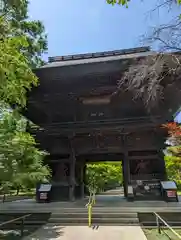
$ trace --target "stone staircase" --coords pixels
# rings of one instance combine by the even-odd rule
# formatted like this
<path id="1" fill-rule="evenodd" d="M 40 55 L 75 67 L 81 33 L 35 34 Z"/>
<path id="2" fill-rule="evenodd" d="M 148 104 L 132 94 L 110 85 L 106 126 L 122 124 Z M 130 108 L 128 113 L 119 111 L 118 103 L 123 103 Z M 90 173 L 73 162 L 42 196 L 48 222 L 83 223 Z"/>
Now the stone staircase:
<path id="1" fill-rule="evenodd" d="M 133 212 L 121 212 L 116 208 L 99 208 L 93 207 L 92 216 L 92 225 L 120 225 L 124 226 L 129 225 L 139 225 L 139 222 L 137 213 Z M 87 225 L 88 223 L 88 212 L 87 208 L 77 208 L 73 209 L 62 209 L 58 212 L 52 212 L 52 213 L 48 222 L 49 224 L 66 225 Z"/>

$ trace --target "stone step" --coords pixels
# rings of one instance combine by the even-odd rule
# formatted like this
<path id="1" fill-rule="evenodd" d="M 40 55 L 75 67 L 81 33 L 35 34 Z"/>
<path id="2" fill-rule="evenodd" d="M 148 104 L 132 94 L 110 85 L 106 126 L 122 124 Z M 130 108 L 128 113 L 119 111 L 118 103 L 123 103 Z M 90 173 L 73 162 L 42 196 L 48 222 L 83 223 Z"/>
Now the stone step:
<path id="1" fill-rule="evenodd" d="M 24 225 L 42 225 L 47 223 L 47 221 L 43 220 L 44 221 L 38 220 L 40 221 L 34 220 L 28 220 L 24 222 Z M 10 224 L 16 225 L 20 225 L 23 223 L 19 220 L 17 221 L 12 223 L 8 223 L 5 225 L 12 225 Z M 4 222 L 0 222 L 0 224 L 2 223 Z"/>
<path id="2" fill-rule="evenodd" d="M 147 226 L 157 226 L 156 221 L 144 221 L 140 224 L 146 227 Z M 181 228 L 181 221 L 167 221 L 167 224 L 171 226 L 180 226 Z"/>
<path id="3" fill-rule="evenodd" d="M 120 212 L 128 213 L 132 212 L 131 213 L 135 212 L 136 209 L 132 209 L 135 211 L 127 211 L 131 209 L 119 208 L 107 208 L 101 207 L 103 208 L 97 208 L 93 206 L 92 209 L 93 211 L 102 213 L 105 212 L 111 212 L 115 213 Z M 62 208 L 63 209 L 59 208 L 59 210 L 57 207 L 56 211 L 61 212 L 59 211 L 64 212 L 86 212 L 88 209 L 87 205 L 86 207 L 80 208 L 66 208 L 68 209 Z"/>
<path id="4" fill-rule="evenodd" d="M 94 212 L 93 210 L 92 215 L 93 217 L 97 218 L 101 217 L 102 218 L 137 218 L 137 213 L 120 213 L 104 212 Z M 86 217 L 88 216 L 88 212 L 78 213 L 74 212 L 70 213 L 63 213 L 59 212 L 61 213 L 52 213 L 51 218 L 77 218 Z"/>
<path id="5" fill-rule="evenodd" d="M 27 214 L 15 214 L 11 212 L 12 213 L 7 214 L 9 213 L 6 214 L 6 213 L 1 214 L 3 213 L 0 214 L 0 222 L 8 221 L 11 220 L 16 219 L 20 217 L 22 217 Z M 51 214 L 45 214 L 41 213 L 43 214 L 32 214 L 29 216 L 25 217 L 25 221 L 30 220 L 32 221 L 37 220 L 45 220 L 49 218 Z"/>
<path id="6" fill-rule="evenodd" d="M 33 232 L 42 227 L 44 225 L 40 225 L 32 224 L 30 225 L 25 225 L 24 228 L 24 232 L 28 231 L 32 232 L 33 229 Z M 1 231 L 9 230 L 20 231 L 21 231 L 21 225 L 14 225 L 12 224 L 7 226 L 1 227 Z"/>
<path id="7" fill-rule="evenodd" d="M 82 212 L 83 213 L 87 213 L 88 209 L 86 207 L 78 208 L 60 208 L 56 207 L 56 208 L 47 207 L 45 208 L 28 208 L 22 209 L 24 208 L 18 209 L 19 208 L 11 209 L 0 209 L 0 215 L 3 214 L 27 214 L 31 213 L 35 214 L 56 213 L 58 212 L 65 213 L 79 212 L 78 213 Z M 160 212 L 181 212 L 181 207 L 151 207 L 153 208 L 143 207 L 139 208 L 139 207 L 132 208 L 132 207 L 124 208 L 120 207 L 116 208 L 105 208 L 107 207 L 97 208 L 93 207 L 93 212 L 101 212 L 99 213 L 108 212 L 117 213 L 115 212 L 123 213 L 127 212 L 132 213 L 136 213 L 141 212 L 139 213 Z"/>
<path id="8" fill-rule="evenodd" d="M 104 218 L 94 218 L 93 216 L 92 220 L 92 224 L 131 224 L 129 225 L 135 224 L 139 224 L 139 222 L 137 218 Z M 48 222 L 50 223 L 59 224 L 69 224 L 69 223 L 77 225 L 80 224 L 87 224 L 88 222 L 88 218 L 50 218 Z"/>
<path id="9" fill-rule="evenodd" d="M 141 225 L 141 228 L 144 229 L 156 229 L 159 228 L 155 225 L 151 225 L 147 226 Z M 169 225 L 175 229 L 173 230 L 175 230 L 179 229 L 180 231 L 181 226 L 180 228 L 181 225 L 175 225 L 171 226 L 173 225 Z M 164 226 L 162 226 L 162 229 L 164 229 L 168 230 L 168 227 Z"/>
<path id="10" fill-rule="evenodd" d="M 91 227 L 93 228 L 97 226 L 99 227 L 102 226 L 140 226 L 140 224 L 136 222 L 137 223 L 117 223 L 119 222 L 115 223 L 107 222 L 108 223 L 104 222 L 98 223 L 92 222 Z M 61 223 L 57 223 L 58 224 L 54 223 L 48 223 L 48 226 L 52 227 L 57 226 L 76 226 L 80 226 L 81 223 L 81 226 L 88 226 L 88 220 L 87 222 L 77 223 L 78 222 Z"/>
<path id="11" fill-rule="evenodd" d="M 30 230 L 31 229 L 35 229 L 35 230 L 48 223 L 46 222 L 48 221 L 26 221 L 24 224 L 24 231 Z M 0 229 L 3 230 L 21 230 L 22 226 L 22 223 L 19 221 L 11 223 L 1 226 Z"/>
<path id="12" fill-rule="evenodd" d="M 125 209 L 126 208 L 120 209 L 121 208 L 113 209 L 109 209 L 103 208 L 97 209 L 93 207 L 92 210 L 93 213 L 98 213 L 102 214 L 107 213 L 113 213 L 117 214 L 117 213 L 121 214 L 124 213 L 137 214 L 139 212 L 147 212 L 145 213 L 152 212 L 150 213 L 155 212 L 181 212 L 181 209 L 165 208 L 167 209 L 157 208 L 159 209 L 151 208 L 147 208 Z M 88 212 L 88 208 L 83 208 L 81 209 L 52 209 L 52 213 L 54 214 L 59 213 L 73 213 L 71 212 L 78 213 L 86 213 Z"/>

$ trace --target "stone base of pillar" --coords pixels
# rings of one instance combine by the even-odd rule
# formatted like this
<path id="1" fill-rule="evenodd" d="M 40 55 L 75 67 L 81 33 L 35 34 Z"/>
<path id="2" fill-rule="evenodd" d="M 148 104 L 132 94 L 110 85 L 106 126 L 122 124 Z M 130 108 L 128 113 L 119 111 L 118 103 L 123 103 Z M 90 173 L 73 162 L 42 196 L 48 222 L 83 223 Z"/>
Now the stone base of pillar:
<path id="1" fill-rule="evenodd" d="M 75 190 L 74 186 L 70 186 L 69 189 L 69 201 L 74 201 L 75 199 L 74 188 Z"/>
<path id="2" fill-rule="evenodd" d="M 84 192 L 85 186 L 83 182 L 81 185 L 81 198 L 84 199 L 85 192 L 84 194 Z"/>

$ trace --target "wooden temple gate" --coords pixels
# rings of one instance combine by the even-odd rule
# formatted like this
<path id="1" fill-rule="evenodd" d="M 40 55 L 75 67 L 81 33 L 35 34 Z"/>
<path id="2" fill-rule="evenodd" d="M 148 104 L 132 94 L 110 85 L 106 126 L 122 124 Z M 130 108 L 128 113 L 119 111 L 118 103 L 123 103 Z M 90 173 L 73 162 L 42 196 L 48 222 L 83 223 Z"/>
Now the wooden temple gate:
<path id="1" fill-rule="evenodd" d="M 166 179 L 165 165 L 162 150 L 163 151 L 166 134 L 160 125 L 167 121 L 171 121 L 174 109 L 168 110 L 168 107 L 163 105 L 150 113 L 147 112 L 141 100 L 134 102 L 132 93 L 128 92 L 123 89 L 122 93 L 116 94 L 117 82 L 131 63 L 133 58 L 143 58 L 151 54 L 148 48 L 139 48 L 119 51 L 51 58 L 49 63 L 43 67 L 35 71 L 40 80 L 40 86 L 30 93 L 28 104 L 28 108 L 25 115 L 43 129 L 36 132 L 36 138 L 42 148 L 47 150 L 51 155 L 46 160 L 52 170 L 52 198 L 55 200 L 70 200 L 84 196 L 84 187 L 85 167 L 87 162 L 106 161 L 122 161 L 123 165 L 124 187 L 125 196 L 127 196 L 128 186 L 133 185 L 138 197 L 148 196 L 154 199 L 159 198 L 160 194 L 158 187 L 158 182 Z M 142 186 L 145 181 L 148 188 Z"/>

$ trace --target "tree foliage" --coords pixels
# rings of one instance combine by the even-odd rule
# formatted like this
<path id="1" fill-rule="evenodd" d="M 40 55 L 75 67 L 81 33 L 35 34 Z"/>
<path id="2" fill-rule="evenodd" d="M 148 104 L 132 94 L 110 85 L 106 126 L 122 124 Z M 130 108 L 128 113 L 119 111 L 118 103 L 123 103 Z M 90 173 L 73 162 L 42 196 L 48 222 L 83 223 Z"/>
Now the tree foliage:
<path id="1" fill-rule="evenodd" d="M 161 100 L 168 96 L 165 95 L 166 89 L 167 89 L 174 85 L 180 84 L 181 69 L 180 60 L 180 56 L 173 54 L 163 54 L 154 54 L 143 59 L 139 60 L 136 59 L 125 73 L 123 77 L 119 80 L 118 86 L 120 90 L 125 89 L 134 93 L 134 97 L 137 99 L 142 99 L 145 105 L 149 110 L 153 108 L 159 104 Z"/>
<path id="2" fill-rule="evenodd" d="M 1 79 L 0 84 L 0 101 L 7 103 L 11 105 L 16 105 L 23 108 L 26 104 L 26 96 L 27 92 L 33 87 L 31 86 L 36 86 L 38 82 L 36 77 L 33 73 L 29 65 L 28 59 L 20 52 L 20 48 L 28 46 L 26 39 L 23 37 L 15 37 L 11 38 L 7 37 L 2 37 L 0 44 L 0 75 Z M 1 25 L 3 21 L 1 17 Z"/>
<path id="3" fill-rule="evenodd" d="M 32 71 L 32 67 L 38 66 L 42 64 L 41 56 L 47 48 L 46 34 L 44 32 L 44 27 L 40 21 L 30 21 L 28 18 L 28 0 L 2 0 L 0 4 L 0 186 L 1 190 L 5 191 L 11 187 L 17 187 L 17 188 L 34 186 L 36 182 L 42 181 L 46 181 L 50 175 L 50 171 L 48 167 L 43 164 L 43 160 L 46 153 L 39 150 L 34 138 L 30 134 L 26 132 L 26 127 L 27 121 L 18 113 L 18 109 L 26 107 L 26 96 L 33 86 L 37 86 L 38 80 Z M 9 111 L 15 106 L 16 110 Z"/>
<path id="4" fill-rule="evenodd" d="M 177 184 L 179 189 L 181 189 L 181 162 L 180 158 L 176 157 L 172 155 L 166 155 L 165 158 L 166 168 L 168 176 L 169 179 L 175 181 Z"/>
<path id="5" fill-rule="evenodd" d="M 89 190 L 89 191 L 93 191 L 95 190 L 97 192 L 103 191 L 111 187 L 115 187 L 116 185 L 120 185 L 122 182 L 122 166 L 120 162 L 116 163 L 103 163 L 89 164 L 87 165 L 86 176 L 86 183 Z"/>
<path id="6" fill-rule="evenodd" d="M 29 186 L 35 187 L 35 183 L 43 180 L 47 181 L 50 175 L 49 168 L 45 165 L 43 165 L 43 159 L 46 154 L 45 152 L 41 151 L 36 147 L 36 143 L 33 137 L 29 133 L 25 132 L 26 128 L 26 120 L 21 117 L 14 116 L 15 113 L 8 112 L 4 112 L 2 117 L 0 120 L 0 181 L 2 190 L 6 190 L 11 187 L 20 188 L 31 187 Z"/>
<path id="7" fill-rule="evenodd" d="M 27 58 L 31 67 L 36 67 L 41 65 L 45 62 L 42 61 L 42 54 L 46 52 L 47 48 L 47 34 L 46 36 L 44 25 L 40 22 L 42 21 L 30 21 L 28 14 L 28 7 L 29 1 L 25 0 L 1 0 L 1 6 L 0 10 L 1 16 L 8 21 L 9 26 L 10 24 L 11 32 L 11 37 L 22 37 L 27 40 L 26 41 L 27 43 L 25 47 L 23 44 L 20 50 Z"/>
<path id="8" fill-rule="evenodd" d="M 181 187 L 181 126 L 178 124 L 174 122 L 173 123 L 169 123 L 164 125 L 163 127 L 167 129 L 169 134 L 169 136 L 168 141 L 169 145 L 166 150 L 166 154 L 165 159 L 167 171 L 169 179 L 176 181 L 180 189 Z"/>
<path id="9" fill-rule="evenodd" d="M 161 7 L 166 5 L 170 6 L 172 4 L 176 4 L 180 5 L 181 4 L 181 0 L 159 0 L 157 4 L 157 7 Z M 128 3 L 132 2 L 130 1 L 132 0 L 107 0 L 107 3 L 113 5 L 113 6 L 117 4 L 120 5 L 128 7 Z M 144 0 L 146 1 L 148 0 Z"/>
<path id="10" fill-rule="evenodd" d="M 1 79 L 0 84 L 0 101 L 3 101 L 12 105 L 17 105 L 25 108 L 26 102 L 26 95 L 27 91 L 31 90 L 31 86 L 37 86 L 38 82 L 37 78 L 32 72 L 32 68 L 40 66 L 43 62 L 42 59 L 42 55 L 47 49 L 47 38 L 43 24 L 39 21 L 30 21 L 28 17 L 28 0 L 1 0 L 0 9 L 0 75 Z"/>
<path id="11" fill-rule="evenodd" d="M 180 74 L 180 58 L 178 61 L 178 57 L 169 55 L 158 54 L 157 56 L 148 57 L 139 61 L 133 63 L 127 71 L 123 78 L 119 81 L 119 86 L 121 89 L 124 85 L 126 89 L 133 92 L 135 98 L 141 98 L 145 104 L 146 108 L 149 110 L 156 106 L 165 96 L 164 94 L 166 86 L 165 81 L 169 74 L 172 78 L 172 85 L 175 80 L 178 82 Z M 181 1 L 179 0 L 159 0 L 151 11 L 152 13 L 163 8 L 173 12 L 173 16 L 171 20 L 168 21 L 166 17 L 164 24 L 158 25 L 155 27 L 148 33 L 141 37 L 144 44 L 147 43 L 147 44 L 157 46 L 159 52 L 181 51 L 181 15 L 178 17 L 178 12 L 174 11 L 173 5 L 180 7 Z M 128 6 L 132 1 L 107 0 L 107 3 L 114 5 L 118 4 L 124 6 Z M 171 62 L 175 61 L 175 64 L 173 65 L 168 64 L 168 55 Z M 176 77 L 175 79 L 171 76 L 175 76 L 176 73 Z M 165 65 L 167 70 L 165 70 Z M 142 1 L 146 2 L 147 0 Z"/>
<path id="12" fill-rule="evenodd" d="M 37 86 L 38 82 L 37 78 L 32 72 L 32 68 L 39 66 L 43 63 L 42 59 L 42 55 L 47 49 L 47 39 L 44 28 L 43 24 L 39 21 L 30 21 L 28 17 L 28 0 L 1 0 L 0 9 L 0 75 L 1 79 L 0 84 L 0 101 L 8 103 L 12 105 L 17 105 L 25 108 L 26 102 L 26 97 L 27 91 L 31 90 L 32 86 Z"/>
<path id="13" fill-rule="evenodd" d="M 114 7 L 115 4 L 122 5 L 128 7 L 128 2 L 129 4 L 130 0 L 107 0 L 107 3 L 113 5 Z"/>

